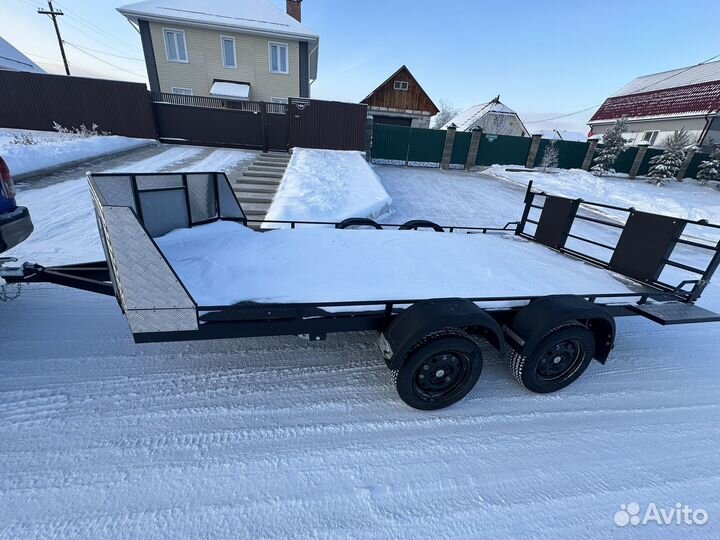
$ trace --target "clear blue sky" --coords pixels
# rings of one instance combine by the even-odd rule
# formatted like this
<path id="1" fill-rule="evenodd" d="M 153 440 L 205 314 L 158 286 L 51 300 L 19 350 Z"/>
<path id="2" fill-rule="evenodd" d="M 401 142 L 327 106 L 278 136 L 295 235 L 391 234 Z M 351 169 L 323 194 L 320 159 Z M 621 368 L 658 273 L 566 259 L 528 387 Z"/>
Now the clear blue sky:
<path id="1" fill-rule="evenodd" d="M 716 0 L 695 0 L 692 5 L 678 1 L 654 0 L 650 2 L 619 0 L 596 2 L 560 0 L 485 1 L 477 0 L 303 0 L 303 22 L 321 36 L 319 75 L 311 90 L 314 98 L 353 101 L 362 99 L 402 64 L 407 65 L 434 100 L 445 99 L 462 108 L 500 96 L 503 102 L 531 121 L 595 106 L 635 76 L 695 64 L 720 53 L 720 32 L 716 29 L 720 16 L 720 3 Z M 113 57 L 106 53 L 142 59 L 139 35 L 114 8 L 130 2 L 114 0 L 57 0 L 56 5 L 68 14 L 60 19 L 64 40 L 101 51 L 93 54 L 116 66 L 112 67 L 68 46 L 71 67 L 80 75 L 94 74 L 140 81 L 145 77 L 143 61 Z M 50 20 L 34 13 L 43 0 L 0 0 L 0 34 L 46 68 L 61 69 L 59 52 Z M 581 128 L 593 111 L 546 123 L 542 127 Z M 271 0 L 284 9 L 285 0 Z"/>

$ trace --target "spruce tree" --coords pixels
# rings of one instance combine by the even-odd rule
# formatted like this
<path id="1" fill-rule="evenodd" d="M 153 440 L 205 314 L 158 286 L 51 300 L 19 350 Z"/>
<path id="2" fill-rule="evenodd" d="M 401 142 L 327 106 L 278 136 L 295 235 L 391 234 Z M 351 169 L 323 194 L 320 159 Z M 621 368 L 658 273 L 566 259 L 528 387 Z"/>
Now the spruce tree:
<path id="1" fill-rule="evenodd" d="M 650 168 L 648 174 L 649 182 L 661 185 L 665 183 L 670 179 L 675 177 L 681 166 L 686 156 L 686 148 L 690 143 L 690 138 L 685 128 L 675 131 L 671 136 L 667 138 L 663 145 L 664 151 L 661 155 L 651 158 L 650 162 Z"/>
<path id="2" fill-rule="evenodd" d="M 711 180 L 716 180 L 720 181 L 720 146 L 714 149 L 710 155 L 708 160 L 705 160 L 700 163 L 697 178 L 701 185 L 706 185 Z"/>
<path id="3" fill-rule="evenodd" d="M 615 121 L 615 123 L 603 136 L 602 146 L 597 152 L 597 154 L 593 160 L 593 165 L 590 170 L 594 175 L 601 176 L 606 173 L 614 173 L 615 171 L 613 167 L 617 158 L 625 149 L 627 145 L 627 141 L 621 136 L 627 129 L 627 121 L 624 117 Z"/>
<path id="4" fill-rule="evenodd" d="M 545 171 L 550 168 L 557 168 L 559 165 L 559 150 L 557 144 L 557 140 L 553 139 L 546 146 L 544 150 L 542 160 L 540 165 L 544 172 Z"/>

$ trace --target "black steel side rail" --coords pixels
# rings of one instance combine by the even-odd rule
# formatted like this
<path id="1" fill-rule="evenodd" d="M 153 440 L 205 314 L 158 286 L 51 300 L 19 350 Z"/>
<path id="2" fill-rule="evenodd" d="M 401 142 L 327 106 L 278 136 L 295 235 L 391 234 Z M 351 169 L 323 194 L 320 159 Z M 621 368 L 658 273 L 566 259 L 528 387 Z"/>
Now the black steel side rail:
<path id="1" fill-rule="evenodd" d="M 698 299 L 714 273 L 720 266 L 720 239 L 715 246 L 702 242 L 682 237 L 687 225 L 704 227 L 720 231 L 720 225 L 710 223 L 706 220 L 691 220 L 667 217 L 679 225 L 679 232 L 669 243 L 666 255 L 662 258 L 656 275 L 642 280 L 612 268 L 609 263 L 589 254 L 567 247 L 567 239 L 574 239 L 610 251 L 611 257 L 615 256 L 618 246 L 613 246 L 571 232 L 573 220 L 581 220 L 620 230 L 622 236 L 627 231 L 628 221 L 617 223 L 607 219 L 580 214 L 578 210 L 585 205 L 587 211 L 592 212 L 594 207 L 626 213 L 630 216 L 640 212 L 633 207 L 627 208 L 609 204 L 591 202 L 580 199 L 573 200 L 549 195 L 545 192 L 533 190 L 533 181 L 528 184 L 524 200 L 525 206 L 522 218 L 516 229 L 516 234 L 530 241 L 538 242 L 535 236 L 545 217 L 545 205 L 549 199 L 566 207 L 572 203 L 572 208 L 569 213 L 567 226 L 559 237 L 557 245 L 550 245 L 544 241 L 540 242 L 561 253 L 574 257 L 601 268 L 619 273 L 628 279 L 645 286 L 650 286 L 662 291 L 672 292 L 677 295 L 676 299 L 685 302 L 693 302 Z M 714 252 L 712 259 L 705 269 L 698 268 L 673 260 L 672 256 L 677 244 Z M 685 280 L 677 287 L 660 280 L 660 274 L 667 265 L 700 276 L 699 280 Z M 542 212 L 538 219 L 529 218 L 531 209 L 537 209 Z M 534 225 L 538 228 L 535 233 L 528 233 L 525 229 L 528 223 Z M 683 286 L 694 283 L 693 290 L 685 291 Z M 536 197 L 544 197 L 543 205 L 535 203 Z M 664 217 L 656 215 L 660 220 Z"/>

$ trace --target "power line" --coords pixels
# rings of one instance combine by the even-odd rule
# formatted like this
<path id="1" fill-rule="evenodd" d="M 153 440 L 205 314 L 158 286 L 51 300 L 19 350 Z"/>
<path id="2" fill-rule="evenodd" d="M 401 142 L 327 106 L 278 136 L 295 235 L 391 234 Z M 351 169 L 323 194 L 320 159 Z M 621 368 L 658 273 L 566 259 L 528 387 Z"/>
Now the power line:
<path id="1" fill-rule="evenodd" d="M 82 17 L 66 7 L 60 6 L 64 8 L 68 16 L 73 19 L 98 33 L 101 33 L 108 37 L 129 48 L 136 50 L 136 45 L 128 42 L 108 32 L 94 23 Z"/>
<path id="2" fill-rule="evenodd" d="M 66 20 L 64 24 L 87 37 L 88 38 L 103 45 L 109 48 L 117 48 L 117 45 L 112 43 L 108 40 L 102 36 L 90 34 L 90 33 Z"/>
<path id="3" fill-rule="evenodd" d="M 125 56 L 115 54 L 79 45 L 65 40 L 65 43 L 74 47 L 77 48 L 98 53 L 123 59 L 131 60 L 135 61 L 144 62 L 144 59 Z"/>
<path id="4" fill-rule="evenodd" d="M 658 81 L 655 81 L 634 91 L 633 94 L 639 93 L 651 87 L 659 84 L 670 79 L 688 71 L 689 70 L 712 61 L 720 57 L 720 53 L 695 65 L 689 66 Z M 575 112 L 561 115 L 550 118 L 528 122 L 524 122 L 527 124 L 537 123 L 549 121 L 575 115 L 598 107 L 603 104 L 601 103 Z"/>
<path id="5" fill-rule="evenodd" d="M 113 64 L 82 49 L 68 42 L 65 42 L 70 46 L 83 53 L 118 70 L 131 74 L 140 78 L 145 78 L 144 76 L 131 71 Z"/>

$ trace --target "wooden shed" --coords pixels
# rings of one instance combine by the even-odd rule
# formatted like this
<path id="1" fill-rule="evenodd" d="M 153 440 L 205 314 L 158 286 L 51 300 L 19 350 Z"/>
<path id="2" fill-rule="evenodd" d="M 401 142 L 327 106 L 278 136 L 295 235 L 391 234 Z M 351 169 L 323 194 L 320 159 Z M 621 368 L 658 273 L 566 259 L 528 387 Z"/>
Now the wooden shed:
<path id="1" fill-rule="evenodd" d="M 425 128 L 429 127 L 431 117 L 438 114 L 439 110 L 406 66 L 405 64 L 360 102 L 368 105 L 368 115 L 372 115 L 375 123 L 398 125 Z"/>

